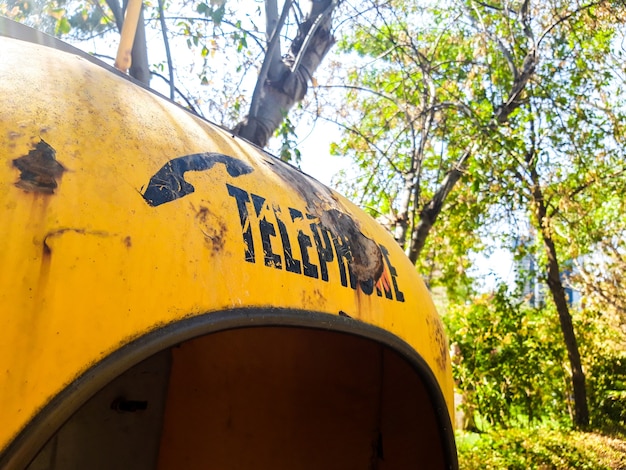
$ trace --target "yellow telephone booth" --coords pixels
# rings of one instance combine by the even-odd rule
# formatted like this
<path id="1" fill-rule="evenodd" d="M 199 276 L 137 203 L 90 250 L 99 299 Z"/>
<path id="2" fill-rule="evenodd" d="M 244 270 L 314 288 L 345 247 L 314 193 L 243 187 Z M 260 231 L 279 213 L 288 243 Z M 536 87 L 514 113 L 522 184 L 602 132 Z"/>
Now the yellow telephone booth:
<path id="1" fill-rule="evenodd" d="M 7 20 L 0 20 L 0 221 L 0 469 L 455 469 L 457 462 L 452 425 L 453 387 L 447 342 L 427 289 L 400 248 L 378 224 L 344 198 L 301 172 L 200 118 L 71 47 Z"/>

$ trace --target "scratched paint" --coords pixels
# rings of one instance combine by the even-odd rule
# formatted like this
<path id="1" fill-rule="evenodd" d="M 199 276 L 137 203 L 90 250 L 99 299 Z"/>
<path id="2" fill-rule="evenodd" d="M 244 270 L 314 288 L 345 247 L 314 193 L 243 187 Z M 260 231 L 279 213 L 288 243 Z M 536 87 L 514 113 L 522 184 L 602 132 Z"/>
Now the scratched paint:
<path id="1" fill-rule="evenodd" d="M 230 176 L 235 177 L 252 172 L 252 168 L 243 161 L 219 153 L 207 152 L 183 156 L 169 161 L 150 179 L 143 196 L 147 203 L 152 206 L 158 206 L 185 196 L 194 192 L 195 188 L 185 180 L 184 176 L 187 171 L 205 171 L 210 169 L 217 163 L 222 163 Z"/>

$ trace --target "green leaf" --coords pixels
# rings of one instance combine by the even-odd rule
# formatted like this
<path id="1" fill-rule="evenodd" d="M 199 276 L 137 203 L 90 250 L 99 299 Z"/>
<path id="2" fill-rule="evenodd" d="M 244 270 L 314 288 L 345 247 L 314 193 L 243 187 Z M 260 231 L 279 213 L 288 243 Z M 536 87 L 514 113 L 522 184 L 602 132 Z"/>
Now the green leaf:
<path id="1" fill-rule="evenodd" d="M 56 23 L 55 33 L 58 35 L 68 34 L 71 30 L 71 26 L 69 21 L 67 17 L 63 17 Z"/>

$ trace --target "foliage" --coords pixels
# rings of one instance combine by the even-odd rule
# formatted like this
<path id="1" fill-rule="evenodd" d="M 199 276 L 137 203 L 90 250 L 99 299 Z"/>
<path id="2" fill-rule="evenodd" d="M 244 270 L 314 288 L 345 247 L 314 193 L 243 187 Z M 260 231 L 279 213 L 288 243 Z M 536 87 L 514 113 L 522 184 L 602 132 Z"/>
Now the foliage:
<path id="1" fill-rule="evenodd" d="M 467 419 L 466 427 L 474 430 L 499 429 L 548 423 L 566 425 L 570 423 L 571 402 L 566 352 L 561 340 L 558 321 L 550 303 L 533 308 L 519 290 L 511 294 L 503 284 L 493 294 L 479 296 L 470 304 L 452 304 L 444 317 L 454 352 L 453 371 L 458 389 L 463 396 L 463 410 Z M 620 318 L 586 308 L 575 308 L 574 320 L 586 373 L 592 426 L 597 429 L 626 429 L 626 340 L 615 324 Z"/>
<path id="2" fill-rule="evenodd" d="M 460 470 L 498 470 L 502 469 L 517 470 L 600 470 L 621 469 L 626 467 L 626 439 L 606 436 L 600 434 L 542 429 L 512 429 L 493 431 L 481 434 L 461 433 L 457 434 Z"/>
<path id="3" fill-rule="evenodd" d="M 573 198 L 568 198 L 562 202 L 564 209 L 559 216 L 559 228 L 564 238 L 568 239 L 567 253 L 575 262 L 575 269 L 571 282 L 581 293 L 587 306 L 613 318 L 615 328 L 620 329 L 626 334 L 626 298 L 623 294 L 623 281 L 626 277 L 626 240 L 623 235 L 626 231 L 626 199 L 622 196 L 626 191 L 623 162 L 610 161 L 611 167 L 601 174 L 595 175 L 601 182 L 580 192 Z"/>
<path id="4" fill-rule="evenodd" d="M 577 329 L 580 333 L 581 343 L 581 350 L 585 359 L 584 363 L 588 378 L 588 385 L 592 427 L 598 429 L 620 429 L 626 432 L 626 337 L 619 326 L 622 320 L 620 316 L 614 312 L 597 310 L 593 304 L 587 305 L 577 318 Z"/>
<path id="5" fill-rule="evenodd" d="M 281 124 L 275 133 L 275 137 L 279 137 L 281 144 L 280 149 L 278 153 L 278 157 L 285 162 L 290 162 L 298 167 L 301 160 L 301 155 L 300 151 L 297 147 L 297 136 L 295 131 L 295 127 L 289 117 L 285 116 Z"/>
<path id="6" fill-rule="evenodd" d="M 357 175 L 342 184 L 341 189 L 359 199 L 363 205 L 378 209 L 390 222 L 392 231 L 397 241 L 408 250 L 422 208 L 432 199 L 447 173 L 471 146 L 474 136 L 480 135 L 479 124 L 490 120 L 491 110 L 479 92 L 480 84 L 471 79 L 481 75 L 481 66 L 473 57 L 474 46 L 466 28 L 461 22 L 453 23 L 456 13 L 450 9 L 417 5 L 410 2 L 394 2 L 391 8 L 372 2 L 371 26 L 366 20 L 339 44 L 344 52 L 357 55 L 355 66 L 347 71 L 346 79 L 351 86 L 346 91 L 345 106 L 340 107 L 347 130 L 342 141 L 332 148 L 336 154 L 348 155 L 356 161 Z M 467 228 L 476 229 L 485 210 L 484 204 L 473 204 L 464 221 Z M 471 97 L 475 97 L 475 110 L 467 107 Z M 412 25 L 420 25 L 416 32 Z"/>
<path id="7" fill-rule="evenodd" d="M 57 20 L 53 17 L 59 13 L 58 7 L 54 4 L 41 0 L 25 1 L 27 0 L 7 0 L 0 3 L 0 15 L 7 17 L 26 24 L 37 29 L 51 34 L 55 32 Z"/>
<path id="8" fill-rule="evenodd" d="M 340 115 L 346 130 L 343 140 L 332 148 L 335 153 L 350 156 L 356 163 L 357 175 L 341 180 L 341 189 L 387 219 L 397 241 L 410 252 L 427 203 L 436 195 L 452 171 L 461 167 L 467 187 L 476 193 L 471 213 L 465 220 L 464 234 L 475 230 L 496 212 L 489 210 L 493 204 L 504 210 L 523 210 L 533 198 L 529 187 L 538 183 L 551 203 L 558 193 L 556 204 L 577 194 L 581 185 L 596 184 L 595 177 L 621 158 L 623 95 L 618 51 L 610 46 L 620 39 L 615 26 L 621 24 L 625 12 L 609 3 L 505 1 L 501 7 L 470 0 L 413 3 L 401 1 L 386 3 L 371 2 L 372 14 L 339 43 L 343 51 L 352 55 L 356 64 L 341 78 L 349 83 Z M 529 162 L 537 173 L 537 182 L 530 181 Z M 444 201 L 446 214 L 450 209 L 450 201 Z"/>
<path id="9" fill-rule="evenodd" d="M 622 352 L 621 354 L 612 354 L 597 361 L 588 369 L 589 379 L 590 399 L 592 424 L 599 428 L 612 428 L 616 426 L 623 426 L 626 421 L 626 353 Z"/>
<path id="10" fill-rule="evenodd" d="M 471 189 L 469 182 L 462 181 L 456 189 L 456 197 L 448 203 L 445 217 L 440 218 L 432 230 L 426 243 L 423 256 L 417 260 L 416 267 L 431 288 L 444 287 L 449 302 L 462 302 L 475 294 L 475 280 L 472 276 L 472 269 L 473 265 L 471 253 L 481 250 L 484 246 L 480 237 L 480 225 L 487 222 L 487 218 L 478 200 L 480 196 Z"/>
<path id="11" fill-rule="evenodd" d="M 566 381 L 566 372 L 564 368 L 566 356 L 564 347 L 559 339 L 559 327 L 554 315 L 544 310 L 531 307 L 508 292 L 506 286 L 502 285 L 493 294 L 480 296 L 472 304 L 453 306 L 444 318 L 455 353 L 453 361 L 453 372 L 458 388 L 463 395 L 464 410 L 470 421 L 470 427 L 509 427 L 537 423 L 550 419 L 563 421 L 568 415 L 567 405 L 568 390 L 563 386 Z"/>

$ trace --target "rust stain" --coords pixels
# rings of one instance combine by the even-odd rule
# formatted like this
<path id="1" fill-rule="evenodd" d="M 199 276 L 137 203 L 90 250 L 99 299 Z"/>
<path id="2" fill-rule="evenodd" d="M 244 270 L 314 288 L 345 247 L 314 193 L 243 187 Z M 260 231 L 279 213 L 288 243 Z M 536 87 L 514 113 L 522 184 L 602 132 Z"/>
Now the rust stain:
<path id="1" fill-rule="evenodd" d="M 215 253 L 219 253 L 223 250 L 226 238 L 227 227 L 221 219 L 213 214 L 207 206 L 200 206 L 197 210 L 192 204 L 191 206 L 195 213 L 195 220 L 200 225 L 200 229 L 205 238 L 206 245 Z"/>
<path id="2" fill-rule="evenodd" d="M 426 320 L 431 339 L 437 346 L 437 350 L 438 354 L 436 360 L 437 364 L 443 372 L 445 371 L 450 359 L 448 349 L 448 345 L 446 336 L 442 321 L 437 316 L 428 316 Z"/>
<path id="3" fill-rule="evenodd" d="M 45 294 L 49 279 L 51 266 L 52 250 L 49 244 L 50 240 L 60 236 L 68 232 L 72 232 L 85 235 L 92 235 L 104 237 L 109 236 L 108 232 L 96 231 L 88 231 L 83 229 L 69 228 L 62 228 L 48 232 L 44 237 L 42 244 L 42 253 L 40 269 L 37 285 L 35 289 L 35 296 L 33 306 L 35 315 L 41 311 L 41 306 L 45 299 Z"/>
<path id="4" fill-rule="evenodd" d="M 26 155 L 13 160 L 13 165 L 20 170 L 20 179 L 14 184 L 19 188 L 29 192 L 34 192 L 46 194 L 53 194 L 58 185 L 57 178 L 60 178 L 66 169 L 56 159 L 56 151 L 47 143 L 43 140 L 39 140 L 41 141 Z"/>
<path id="5" fill-rule="evenodd" d="M 358 282 L 371 282 L 376 284 L 382 276 L 384 268 L 383 256 L 380 248 L 376 242 L 363 234 L 356 220 L 351 217 L 348 210 L 340 203 L 329 189 L 312 178 L 285 164 L 279 164 L 274 158 L 264 160 L 278 176 L 280 176 L 287 185 L 297 191 L 306 202 L 308 212 L 319 219 L 322 225 L 345 237 L 348 241 L 353 261 L 353 270 Z"/>
<path id="6" fill-rule="evenodd" d="M 322 309 L 326 303 L 326 299 L 323 294 L 319 289 L 316 289 L 311 292 L 307 291 L 302 292 L 301 300 L 301 304 L 309 308 Z"/>
<path id="7" fill-rule="evenodd" d="M 52 250 L 49 244 L 50 240 L 60 236 L 67 232 L 71 232 L 83 235 L 88 235 L 102 237 L 107 237 L 111 235 L 107 232 L 103 231 L 91 231 L 83 229 L 73 228 L 63 228 L 48 232 L 44 237 L 43 242 L 43 252 L 44 258 L 48 257 L 52 254 Z"/>
<path id="8" fill-rule="evenodd" d="M 385 267 L 377 283 L 376 284 L 376 288 L 379 289 L 384 292 L 391 292 L 392 288 L 392 283 L 390 274 L 388 268 Z"/>
<path id="9" fill-rule="evenodd" d="M 324 295 L 319 289 L 315 289 L 313 292 L 314 295 L 318 302 L 320 306 L 322 306 L 326 304 L 326 299 Z"/>

